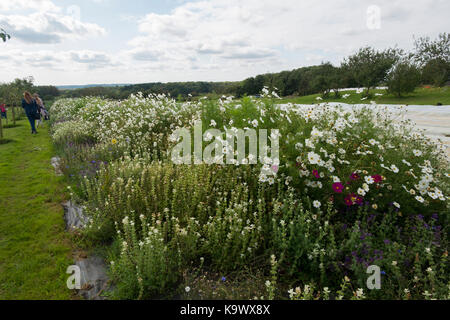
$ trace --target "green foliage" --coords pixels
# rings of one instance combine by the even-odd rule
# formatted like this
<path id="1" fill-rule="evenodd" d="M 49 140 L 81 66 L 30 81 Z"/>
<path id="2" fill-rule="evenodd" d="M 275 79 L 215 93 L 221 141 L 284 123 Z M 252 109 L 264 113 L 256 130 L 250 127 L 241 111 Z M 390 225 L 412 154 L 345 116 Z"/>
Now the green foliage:
<path id="1" fill-rule="evenodd" d="M 389 71 L 397 60 L 398 61 L 401 51 L 394 49 L 388 49 L 383 51 L 379 51 L 370 47 L 366 47 L 361 49 L 356 53 L 345 59 L 342 66 L 344 70 L 350 74 L 356 81 L 364 86 L 367 90 L 366 94 L 369 94 L 370 89 L 375 87 L 385 80 Z"/>
<path id="2" fill-rule="evenodd" d="M 450 73 L 450 63 L 440 59 L 434 59 L 427 62 L 424 66 L 422 70 L 422 82 L 426 84 L 431 84 L 435 86 L 441 86 L 445 85 L 445 83 L 449 81 Z"/>
<path id="3" fill-rule="evenodd" d="M 433 41 L 428 37 L 420 38 L 415 41 L 415 49 L 414 58 L 423 67 L 423 82 L 435 85 L 436 86 L 441 86 L 450 80 L 450 33 L 443 33 L 439 35 L 437 39 Z"/>
<path id="4" fill-rule="evenodd" d="M 421 76 L 420 71 L 415 65 L 408 61 L 402 61 L 397 63 L 391 71 L 388 76 L 388 82 L 387 80 L 388 88 L 388 92 L 396 95 L 400 97 L 404 94 L 412 93 L 420 83 L 420 78 Z"/>
<path id="5" fill-rule="evenodd" d="M 7 34 L 5 30 L 1 28 L 0 29 L 0 39 L 4 40 L 2 41 L 5 42 L 11 38 L 9 34 Z"/>
<path id="6" fill-rule="evenodd" d="M 27 78 L 20 79 L 16 79 L 10 83 L 0 84 L 0 96 L 3 102 L 4 102 L 9 106 L 14 105 L 21 106 L 21 100 L 25 91 L 32 91 L 34 78 L 32 76 Z"/>

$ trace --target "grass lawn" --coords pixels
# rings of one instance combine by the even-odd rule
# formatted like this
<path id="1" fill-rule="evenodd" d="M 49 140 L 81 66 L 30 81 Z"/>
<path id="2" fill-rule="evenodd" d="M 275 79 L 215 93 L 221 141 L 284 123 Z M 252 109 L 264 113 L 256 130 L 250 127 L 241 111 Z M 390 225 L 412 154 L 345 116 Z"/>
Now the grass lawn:
<path id="1" fill-rule="evenodd" d="M 64 177 L 57 177 L 50 164 L 50 160 L 54 153 L 48 130 L 48 124 L 43 128 L 38 129 L 39 135 L 32 136 L 30 126 L 26 120 L 20 120 L 17 127 L 4 129 L 4 137 L 11 141 L 0 145 L 0 300 L 21 299 L 68 299 L 72 296 L 66 285 L 67 276 L 65 272 L 67 267 L 72 264 L 71 253 L 71 244 L 69 236 L 64 229 L 63 210 L 61 206 L 64 196 Z"/>
<path id="2" fill-rule="evenodd" d="M 450 105 L 450 87 L 445 87 L 441 88 L 419 88 L 413 93 L 403 97 L 399 98 L 386 92 L 386 90 L 371 90 L 372 94 L 380 93 L 384 96 L 373 96 L 373 99 L 362 101 L 362 94 L 356 94 L 356 91 L 342 92 L 341 95 L 348 94 L 351 96 L 346 99 L 342 98 L 335 98 L 333 93 L 330 94 L 330 98 L 321 101 L 315 100 L 322 95 L 317 94 L 308 96 L 283 98 L 281 103 L 287 103 L 289 102 L 299 104 L 313 104 L 321 102 L 338 102 L 352 104 L 370 103 L 370 101 L 374 101 L 380 104 L 397 104 L 420 105 L 436 105 L 440 103 L 444 105 Z"/>

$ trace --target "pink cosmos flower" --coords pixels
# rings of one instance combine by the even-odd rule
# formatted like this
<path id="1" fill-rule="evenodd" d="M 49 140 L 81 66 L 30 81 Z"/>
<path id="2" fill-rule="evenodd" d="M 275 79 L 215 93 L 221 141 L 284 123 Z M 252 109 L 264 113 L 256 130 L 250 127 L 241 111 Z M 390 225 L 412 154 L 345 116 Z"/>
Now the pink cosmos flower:
<path id="1" fill-rule="evenodd" d="M 319 174 L 318 170 L 313 170 L 312 174 L 318 179 L 320 178 L 320 174 Z"/>
<path id="2" fill-rule="evenodd" d="M 361 177 L 356 173 L 352 173 L 350 177 L 353 181 L 354 179 L 354 181 L 359 179 Z"/>
<path id="3" fill-rule="evenodd" d="M 351 206 L 353 205 L 353 200 L 352 202 L 351 197 L 349 194 L 344 200 L 346 205 L 350 207 Z"/>
<path id="4" fill-rule="evenodd" d="M 357 197 L 355 202 L 357 203 L 355 204 L 362 205 L 364 201 L 364 198 L 360 196 Z"/>
<path id="5" fill-rule="evenodd" d="M 347 206 L 351 206 L 355 204 L 356 202 L 357 204 L 358 196 L 355 194 L 349 194 L 349 196 L 348 194 L 344 200 Z"/>
<path id="6" fill-rule="evenodd" d="M 344 185 L 342 183 L 338 182 L 339 183 L 335 183 L 334 182 L 333 187 L 334 192 L 338 193 L 342 193 L 344 189 Z"/>
<path id="7" fill-rule="evenodd" d="M 373 178 L 375 183 L 379 183 L 383 181 L 383 179 L 381 175 L 373 175 L 372 178 Z"/>

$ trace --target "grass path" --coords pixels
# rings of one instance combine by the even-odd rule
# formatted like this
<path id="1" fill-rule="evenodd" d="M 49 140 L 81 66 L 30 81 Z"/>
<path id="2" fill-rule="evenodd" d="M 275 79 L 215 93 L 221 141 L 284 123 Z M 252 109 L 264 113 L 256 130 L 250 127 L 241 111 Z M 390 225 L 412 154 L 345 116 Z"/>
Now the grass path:
<path id="1" fill-rule="evenodd" d="M 27 121 L 21 120 L 16 128 L 4 129 L 5 138 L 13 141 L 6 144 L 0 144 L 0 299 L 68 299 L 72 296 L 66 285 L 66 268 L 71 264 L 71 243 L 68 235 L 64 230 L 63 210 L 61 206 L 64 196 L 64 178 L 56 176 L 50 164 L 50 160 L 54 152 L 47 127 L 38 129 L 39 135 L 31 136 L 31 130 Z"/>

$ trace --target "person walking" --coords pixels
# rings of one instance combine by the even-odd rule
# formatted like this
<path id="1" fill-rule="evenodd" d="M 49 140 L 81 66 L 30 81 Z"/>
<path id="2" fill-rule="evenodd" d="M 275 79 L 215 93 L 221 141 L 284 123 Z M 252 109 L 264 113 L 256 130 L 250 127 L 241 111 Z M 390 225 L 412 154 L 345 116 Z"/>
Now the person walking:
<path id="1" fill-rule="evenodd" d="M 2 119 L 6 119 L 7 121 L 7 114 L 6 105 L 4 104 L 0 104 L 0 115 Z"/>
<path id="2" fill-rule="evenodd" d="M 33 96 L 34 100 L 35 100 L 37 105 L 38 111 L 39 117 L 40 115 L 39 119 L 36 119 L 36 128 L 37 128 L 43 123 L 43 119 L 42 114 L 43 110 L 45 109 L 44 104 L 42 100 L 37 93 L 34 93 Z"/>
<path id="3" fill-rule="evenodd" d="M 38 115 L 38 107 L 36 102 L 33 98 L 33 97 L 29 92 L 25 92 L 24 94 L 24 98 L 22 100 L 22 106 L 30 123 L 32 131 L 32 134 L 37 134 L 35 123 L 36 119 L 40 119 L 40 115 Z"/>

